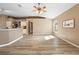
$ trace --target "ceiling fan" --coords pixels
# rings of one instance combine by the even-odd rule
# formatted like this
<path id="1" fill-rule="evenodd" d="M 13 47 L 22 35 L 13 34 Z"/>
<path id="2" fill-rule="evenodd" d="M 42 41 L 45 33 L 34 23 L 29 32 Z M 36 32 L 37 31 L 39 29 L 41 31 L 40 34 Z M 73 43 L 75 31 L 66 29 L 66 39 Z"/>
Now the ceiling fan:
<path id="1" fill-rule="evenodd" d="M 41 3 L 36 3 L 38 4 L 33 6 L 33 11 L 37 13 L 37 14 L 41 14 L 47 11 L 47 7 Z"/>

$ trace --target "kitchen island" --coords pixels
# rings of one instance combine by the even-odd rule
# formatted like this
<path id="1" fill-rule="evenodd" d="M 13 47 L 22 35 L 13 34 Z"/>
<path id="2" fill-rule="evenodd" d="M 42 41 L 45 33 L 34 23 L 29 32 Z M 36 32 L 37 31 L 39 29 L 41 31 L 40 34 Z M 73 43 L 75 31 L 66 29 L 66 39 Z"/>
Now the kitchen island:
<path id="1" fill-rule="evenodd" d="M 23 36 L 22 31 L 20 28 L 15 28 L 17 29 L 0 29 L 0 45 L 8 43 L 13 41 Z"/>

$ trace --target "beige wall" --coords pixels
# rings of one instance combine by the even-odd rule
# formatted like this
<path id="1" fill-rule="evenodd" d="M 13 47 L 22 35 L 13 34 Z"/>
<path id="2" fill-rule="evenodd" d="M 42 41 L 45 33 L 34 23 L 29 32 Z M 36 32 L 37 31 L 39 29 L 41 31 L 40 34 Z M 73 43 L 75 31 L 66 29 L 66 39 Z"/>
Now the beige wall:
<path id="1" fill-rule="evenodd" d="M 52 20 L 48 19 L 33 19 L 31 20 L 33 23 L 33 34 L 36 35 L 47 34 L 51 34 L 52 32 Z"/>
<path id="2" fill-rule="evenodd" d="M 0 16 L 0 28 L 2 28 L 6 27 L 7 16 Z"/>
<path id="3" fill-rule="evenodd" d="M 56 36 L 60 37 L 61 39 L 65 39 L 76 44 L 77 45 L 79 45 L 79 4 L 75 6 L 69 10 L 59 16 L 55 18 L 58 22 L 58 31 L 56 33 L 54 32 Z M 64 26 L 62 24 L 64 20 L 68 20 L 66 19 L 74 19 L 75 21 L 75 28 L 65 28 L 61 27 Z"/>

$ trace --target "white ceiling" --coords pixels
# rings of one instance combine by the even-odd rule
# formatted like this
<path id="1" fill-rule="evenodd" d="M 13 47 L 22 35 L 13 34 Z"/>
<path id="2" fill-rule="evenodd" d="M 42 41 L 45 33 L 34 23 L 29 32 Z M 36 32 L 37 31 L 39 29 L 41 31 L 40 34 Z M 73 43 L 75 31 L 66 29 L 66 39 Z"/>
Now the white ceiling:
<path id="1" fill-rule="evenodd" d="M 33 7 L 34 3 L 19 3 L 23 6 L 22 7 L 18 7 L 18 3 L 0 3 L 0 9 L 4 9 L 9 10 L 12 12 L 7 12 L 3 13 L 4 15 L 15 16 L 21 17 L 28 16 L 38 16 L 34 11 L 33 13 Z M 39 16 L 41 16 L 48 17 L 49 18 L 53 18 L 61 14 L 71 8 L 77 4 L 75 3 L 44 3 L 44 6 L 45 4 L 47 8 L 47 12 L 46 12 Z"/>

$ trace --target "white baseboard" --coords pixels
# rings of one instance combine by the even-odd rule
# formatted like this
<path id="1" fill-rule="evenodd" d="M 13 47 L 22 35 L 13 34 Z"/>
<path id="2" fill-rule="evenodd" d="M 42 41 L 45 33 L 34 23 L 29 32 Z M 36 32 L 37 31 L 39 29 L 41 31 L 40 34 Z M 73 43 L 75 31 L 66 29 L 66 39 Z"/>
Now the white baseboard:
<path id="1" fill-rule="evenodd" d="M 61 39 L 68 43 L 78 48 L 79 48 L 79 46 L 74 43 L 69 41 L 65 39 Z"/>
<path id="2" fill-rule="evenodd" d="M 8 43 L 0 45 L 0 47 L 4 47 L 10 45 L 23 38 L 23 36 L 20 36 L 20 37 Z"/>

